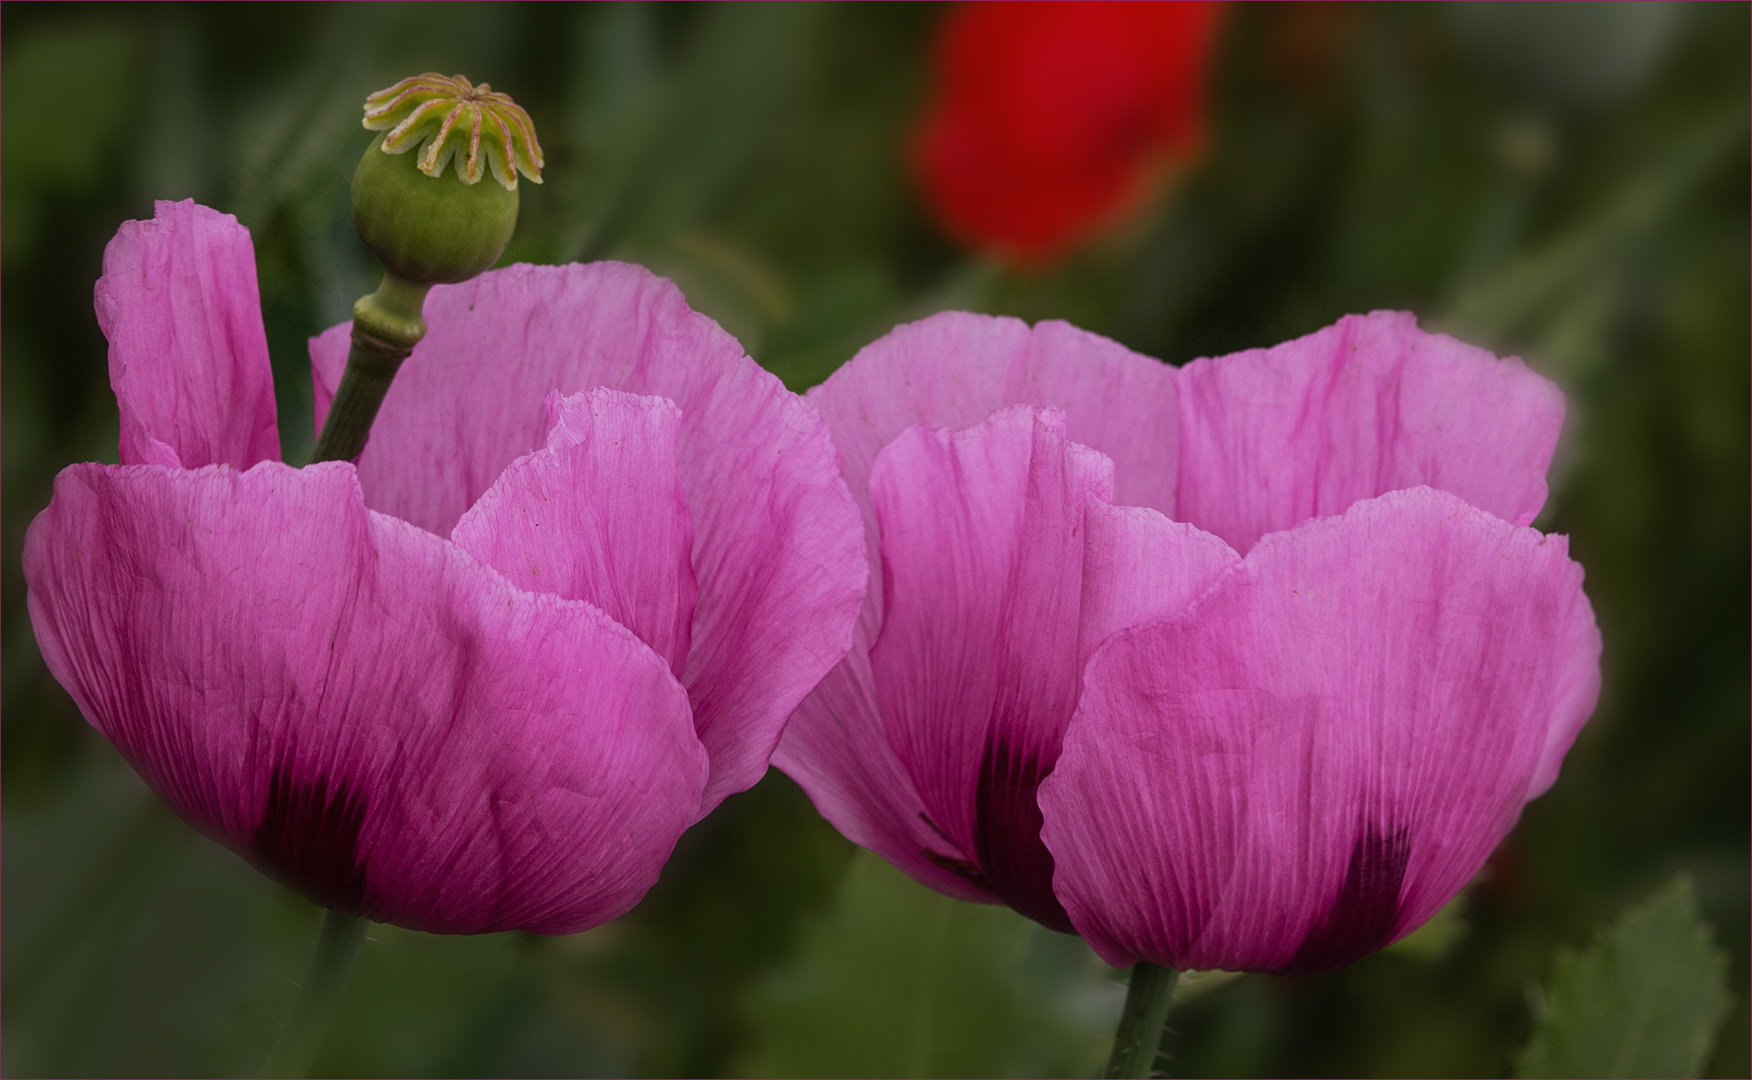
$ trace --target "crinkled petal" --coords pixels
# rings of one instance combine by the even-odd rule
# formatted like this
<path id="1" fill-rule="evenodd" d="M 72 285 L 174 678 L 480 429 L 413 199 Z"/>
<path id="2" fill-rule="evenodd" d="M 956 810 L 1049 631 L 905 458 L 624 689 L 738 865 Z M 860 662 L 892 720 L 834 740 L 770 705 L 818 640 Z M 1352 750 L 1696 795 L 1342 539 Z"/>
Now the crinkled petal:
<path id="1" fill-rule="evenodd" d="M 680 677 L 685 662 L 696 590 L 691 563 L 692 525 L 675 470 L 675 438 L 681 411 L 669 400 L 599 389 L 565 398 L 552 392 L 547 403 L 553 425 L 545 448 L 515 460 L 454 528 L 451 540 L 526 590 L 590 601 L 651 646 Z"/>
<path id="2" fill-rule="evenodd" d="M 296 470 L 266 462 L 247 472 L 79 465 L 60 474 L 53 502 L 29 529 L 25 558 L 31 618 L 47 663 L 84 712 L 182 816 L 319 903 L 422 930 L 465 933 L 521 928 L 552 933 L 581 930 L 626 911 L 651 886 L 681 831 L 693 820 L 708 766 L 690 723 L 684 692 L 659 656 L 589 604 L 524 592 L 447 541 L 364 508 L 351 466 L 337 463 Z"/>
<path id="3" fill-rule="evenodd" d="M 1409 313 L 1380 312 L 1347 317 L 1331 327 L 1273 348 L 1191 363 L 1179 371 L 1181 426 L 1178 507 L 1173 516 L 1215 534 L 1243 553 L 1268 532 L 1287 529 L 1310 518 L 1341 514 L 1355 501 L 1422 484 L 1445 490 L 1514 524 L 1529 525 L 1547 499 L 1546 476 L 1564 417 L 1562 391 L 1512 358 L 1502 359 L 1443 335 L 1422 333 Z"/>
<path id="4" fill-rule="evenodd" d="M 803 787 L 818 811 L 850 841 L 876 852 L 916 880 L 946 895 L 973 902 L 1000 903 L 974 861 L 954 842 L 937 830 L 909 774 L 889 744 L 876 699 L 868 642 L 860 624 L 851 651 L 808 696 L 789 722 L 771 762 Z"/>
<path id="5" fill-rule="evenodd" d="M 683 410 L 676 445 L 677 470 L 693 521 L 698 596 L 684 681 L 712 764 L 703 810 L 761 777 L 788 715 L 847 649 L 868 571 L 856 520 L 826 427 L 815 410 L 762 370 L 713 321 L 690 310 L 675 286 L 634 265 L 599 263 L 559 267 L 513 266 L 456 286 L 435 287 L 424 307 L 429 331 L 393 384 L 358 468 L 368 505 L 444 534 L 513 460 L 543 444 L 545 395 L 606 387 L 669 398 Z M 336 328 L 311 342 L 320 421 L 344 365 L 346 329 Z"/>
<path id="6" fill-rule="evenodd" d="M 1079 713 L 1067 731 L 1057 768 L 1040 790 L 1045 842 L 1056 859 L 1055 888 L 1077 928 L 1110 964 L 1146 959 L 1183 968 L 1312 972 L 1339 967 L 1389 943 L 1424 921 L 1468 881 L 1516 820 L 1547 750 L 1549 731 L 1579 708 L 1575 688 L 1597 677 L 1600 638 L 1564 539 L 1513 526 L 1443 492 L 1419 488 L 1357 503 L 1346 514 L 1268 537 L 1186 615 L 1120 632 L 1091 658 Z"/>
<path id="7" fill-rule="evenodd" d="M 190 201 L 156 203 L 152 221 L 125 221 L 104 251 L 104 272 L 93 291 L 98 322 L 109 342 L 110 380 L 120 408 L 120 462 L 195 467 L 219 463 L 241 468 L 280 457 L 272 376 L 261 314 L 253 248 L 248 231 L 231 217 Z"/>
<path id="8" fill-rule="evenodd" d="M 911 428 L 883 450 L 871 475 L 871 493 L 881 527 L 885 609 L 882 633 L 871 652 L 875 691 L 889 741 L 914 782 L 934 825 L 977 865 L 989 887 L 1010 906 L 1049 926 L 1070 930 L 1051 889 L 1051 860 L 1040 843 L 1035 788 L 1052 767 L 1079 690 L 1078 640 L 1083 572 L 1085 506 L 1111 492 L 1111 462 L 1065 439 L 1061 413 L 1022 406 L 1005 410 L 965 432 Z"/>
<path id="9" fill-rule="evenodd" d="M 1031 328 L 1015 319 L 948 311 L 898 328 L 870 345 L 808 395 L 831 427 L 847 483 L 864 511 L 868 556 L 873 566 L 879 564 L 878 531 L 870 497 L 869 474 L 880 450 L 911 426 L 966 430 L 998 410 L 1022 404 L 1063 409 L 1068 439 L 1107 455 L 1114 463 L 1115 501 L 1173 512 L 1180 430 L 1173 368 L 1129 351 L 1112 341 L 1055 320 Z M 883 603 L 880 579 L 872 578 L 862 618 L 871 639 L 878 634 Z"/>
<path id="10" fill-rule="evenodd" d="M 1239 555 L 1217 538 L 1145 507 L 1114 506 L 1092 501 L 1085 512 L 1087 534 L 1078 658 L 1083 665 L 1106 638 L 1122 629 L 1159 618 L 1180 614 L 1226 572 L 1241 561 Z"/>
<path id="11" fill-rule="evenodd" d="M 1017 882 L 1014 864 L 1048 866 L 1032 835 L 1039 819 L 1024 784 L 992 785 L 998 774 L 987 775 L 982 803 L 978 776 L 1007 760 L 1020 769 L 1031 756 L 1036 762 L 1029 783 L 1050 767 L 1082 664 L 1096 644 L 1119 627 L 1182 610 L 1240 557 L 1219 540 L 1144 507 L 1113 507 L 1102 500 L 1110 464 L 1084 447 L 1065 444 L 1057 415 L 1039 416 L 1025 407 L 1001 412 L 965 433 L 907 431 L 885 452 L 879 506 L 883 515 L 887 582 L 901 592 L 887 594 L 907 622 L 884 629 L 890 688 L 914 670 L 930 671 L 932 682 L 900 709 L 917 726 L 909 740 L 943 740 L 952 774 L 929 808 L 892 744 L 879 702 L 864 624 L 851 651 L 794 715 L 774 761 L 803 786 L 823 814 L 854 842 L 876 851 L 916 879 L 951 896 L 989 902 L 999 899 L 982 861 L 997 855 L 1004 893 L 1022 909 L 1063 919 L 1043 897 L 1047 880 Z M 979 726 L 961 713 L 963 668 L 985 675 L 1006 670 L 1016 685 L 987 691 L 1025 701 L 1040 710 L 996 708 L 997 722 L 1021 727 L 1019 737 L 999 740 L 1009 751 L 988 754 Z M 961 665 L 947 670 L 934 663 L 935 635 L 955 641 Z M 1058 608 L 1049 616 L 1058 631 L 1031 638 L 1044 606 Z M 1008 536 L 1015 551 L 987 549 L 990 535 Z M 972 560 L 980 569 L 964 575 L 956 559 Z M 1004 604 L 1027 612 L 1005 623 Z M 1029 677 L 1041 677 L 1049 688 L 1037 696 Z M 960 822 L 953 837 L 937 819 Z M 962 468 L 961 458 L 998 469 Z M 1004 526 L 988 527 L 985 517 L 1006 518 Z M 970 782 L 976 806 L 964 809 Z"/>
<path id="12" fill-rule="evenodd" d="M 1179 414 L 1173 368 L 1061 321 L 1043 321 L 1031 329 L 1021 320 L 947 311 L 900 327 L 868 346 L 807 396 L 825 416 L 841 453 L 842 467 L 855 496 L 868 507 L 869 474 L 879 452 L 908 427 L 966 429 L 1001 409 L 1020 404 L 1063 409 L 1068 439 L 1103 453 L 1114 461 L 1114 501 L 1172 512 L 1175 502 Z"/>

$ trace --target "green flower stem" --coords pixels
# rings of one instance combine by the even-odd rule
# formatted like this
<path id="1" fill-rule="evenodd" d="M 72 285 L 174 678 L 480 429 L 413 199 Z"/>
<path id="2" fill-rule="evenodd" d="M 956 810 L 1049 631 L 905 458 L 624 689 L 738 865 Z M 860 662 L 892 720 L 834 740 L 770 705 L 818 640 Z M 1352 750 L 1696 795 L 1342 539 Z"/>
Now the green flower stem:
<path id="1" fill-rule="evenodd" d="M 363 297 L 355 304 L 351 346 L 348 361 L 313 454 L 312 461 L 354 461 L 364 449 L 375 417 L 401 364 L 427 332 L 421 308 L 431 285 L 414 284 L 387 273 L 377 292 Z"/>
<path id="2" fill-rule="evenodd" d="M 321 1047 L 362 946 L 370 921 L 363 917 L 330 910 L 326 913 L 309 970 L 294 1002 L 291 1014 L 271 1055 L 263 1075 L 267 1077 L 304 1077 Z"/>
<path id="3" fill-rule="evenodd" d="M 1111 1055 L 1102 1076 L 1112 1078 L 1143 1078 L 1149 1076 L 1161 1042 L 1164 1023 L 1179 975 L 1178 970 L 1140 961 L 1133 967 L 1126 1001 L 1114 1039 Z"/>

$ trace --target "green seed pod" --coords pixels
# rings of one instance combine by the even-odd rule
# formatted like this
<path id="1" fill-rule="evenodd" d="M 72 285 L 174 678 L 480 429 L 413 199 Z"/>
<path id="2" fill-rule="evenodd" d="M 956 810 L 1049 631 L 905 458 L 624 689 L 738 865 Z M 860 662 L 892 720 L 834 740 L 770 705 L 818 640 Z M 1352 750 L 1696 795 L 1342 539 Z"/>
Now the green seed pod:
<path id="1" fill-rule="evenodd" d="M 354 222 L 363 241 L 387 270 L 379 289 L 356 302 L 348 361 L 312 456 L 314 461 L 353 461 L 363 451 L 379 408 L 399 368 L 427 332 L 422 305 L 432 285 L 465 281 L 489 268 L 503 252 L 515 228 L 518 212 L 518 175 L 540 184 L 543 159 L 529 116 L 510 97 L 466 80 L 429 73 L 402 81 L 366 99 L 363 127 L 386 132 L 367 149 L 355 172 L 351 188 Z M 489 165 L 495 182 L 480 183 Z M 454 161 L 455 177 L 442 175 Z"/>
<path id="2" fill-rule="evenodd" d="M 454 283 L 470 279 L 494 264 L 514 232 L 518 211 L 518 173 L 539 184 L 542 156 L 529 117 L 506 95 L 492 92 L 486 83 L 474 88 L 465 78 L 428 74 L 405 80 L 366 99 L 364 127 L 387 132 L 367 149 L 352 179 L 352 216 L 361 238 L 390 274 L 412 284 Z M 496 183 L 480 183 L 489 165 Z M 455 177 L 442 175 L 453 160 Z"/>

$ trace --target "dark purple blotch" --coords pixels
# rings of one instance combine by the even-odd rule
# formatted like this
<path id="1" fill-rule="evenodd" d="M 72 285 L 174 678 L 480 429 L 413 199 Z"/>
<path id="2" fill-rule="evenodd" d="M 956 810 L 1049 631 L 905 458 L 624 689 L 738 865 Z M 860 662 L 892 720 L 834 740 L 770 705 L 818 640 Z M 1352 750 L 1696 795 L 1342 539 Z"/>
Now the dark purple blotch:
<path id="1" fill-rule="evenodd" d="M 320 774 L 313 776 L 283 764 L 272 770 L 264 815 L 251 837 L 250 850 L 257 865 L 279 881 L 325 907 L 353 914 L 365 914 L 367 883 L 359 858 L 360 836 L 369 806 L 363 792 L 348 782 Z"/>
<path id="2" fill-rule="evenodd" d="M 1038 787 L 1054 763 L 1043 762 L 1040 755 L 1000 735 L 1001 725 L 994 723 L 989 730 L 977 783 L 975 857 L 991 889 L 1010 907 L 1044 926 L 1070 935 L 1076 932 L 1052 887 L 1054 860 L 1041 839 L 1042 815 L 1037 799 Z"/>
<path id="3" fill-rule="evenodd" d="M 1335 971 L 1386 946 L 1399 917 L 1401 889 L 1410 854 L 1410 831 L 1402 826 L 1384 831 L 1371 824 L 1362 828 L 1355 842 L 1345 878 L 1327 913 L 1313 924 L 1291 961 L 1276 972 L 1285 975 L 1311 975 Z"/>

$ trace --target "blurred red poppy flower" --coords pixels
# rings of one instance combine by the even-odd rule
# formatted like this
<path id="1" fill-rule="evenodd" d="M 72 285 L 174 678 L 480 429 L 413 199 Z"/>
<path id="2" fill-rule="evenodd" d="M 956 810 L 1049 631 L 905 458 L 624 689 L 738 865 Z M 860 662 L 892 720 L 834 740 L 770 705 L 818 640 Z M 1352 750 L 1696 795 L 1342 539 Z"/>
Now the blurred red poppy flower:
<path id="1" fill-rule="evenodd" d="M 936 44 L 933 97 L 914 139 L 913 164 L 929 206 L 943 228 L 961 242 L 1030 263 L 1048 259 L 1109 221 L 1140 193 L 1156 165 L 1192 154 L 1201 142 L 1206 74 L 1221 5 L 1200 0 L 1172 3 L 1066 2 L 968 3 L 949 15 Z"/>

